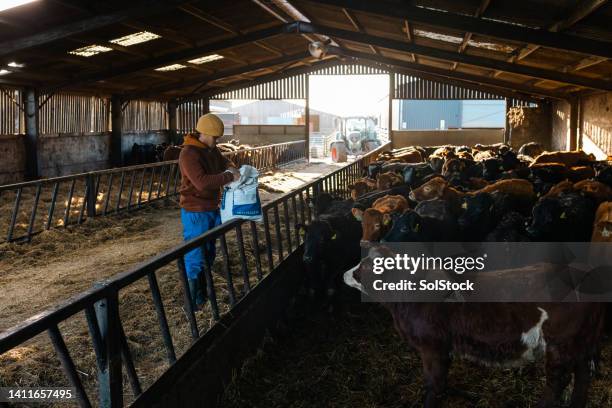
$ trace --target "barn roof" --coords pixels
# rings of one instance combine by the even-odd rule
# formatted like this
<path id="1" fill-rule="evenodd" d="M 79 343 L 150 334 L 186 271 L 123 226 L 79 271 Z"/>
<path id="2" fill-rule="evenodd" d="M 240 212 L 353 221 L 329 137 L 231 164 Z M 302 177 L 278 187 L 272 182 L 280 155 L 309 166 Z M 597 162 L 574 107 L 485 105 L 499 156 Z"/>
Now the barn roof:
<path id="1" fill-rule="evenodd" d="M 418 0 L 411 2 L 396 0 L 252 0 L 214 1 L 156 0 L 112 1 L 40 0 L 0 12 L 0 85 L 31 86 L 47 93 L 62 90 L 80 91 L 99 94 L 120 94 L 127 98 L 172 99 L 209 91 L 248 85 L 264 78 L 270 79 L 283 73 L 302 72 L 339 60 L 389 67 L 397 72 L 520 92 L 538 97 L 567 98 L 578 92 L 612 89 L 612 30 L 608 27 L 612 17 L 612 5 L 603 0 L 518 0 L 511 2 L 496 0 Z M 329 42 L 329 50 L 322 62 L 308 54 L 308 44 L 314 41 Z"/>

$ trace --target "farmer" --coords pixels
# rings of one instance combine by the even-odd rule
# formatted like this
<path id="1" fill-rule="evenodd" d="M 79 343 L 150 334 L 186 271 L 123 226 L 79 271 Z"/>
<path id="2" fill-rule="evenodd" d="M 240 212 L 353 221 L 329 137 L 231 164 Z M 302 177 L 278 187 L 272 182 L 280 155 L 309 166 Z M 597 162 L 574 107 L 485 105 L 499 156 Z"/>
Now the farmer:
<path id="1" fill-rule="evenodd" d="M 219 207 L 222 186 L 226 184 L 239 179 L 240 173 L 229 159 L 222 155 L 220 151 L 216 146 L 217 138 L 223 135 L 224 125 L 220 118 L 214 114 L 208 113 L 199 118 L 196 127 L 196 132 L 185 136 L 183 146 L 179 156 L 179 165 L 182 177 L 179 191 L 180 195 L 181 219 L 183 227 L 183 236 L 185 241 L 192 239 L 215 227 L 221 223 Z M 200 309 L 206 299 L 206 283 L 203 272 L 203 262 L 207 263 L 209 270 L 213 263 L 215 256 L 215 241 L 212 240 L 186 254 L 184 258 L 191 299 L 196 309 Z"/>

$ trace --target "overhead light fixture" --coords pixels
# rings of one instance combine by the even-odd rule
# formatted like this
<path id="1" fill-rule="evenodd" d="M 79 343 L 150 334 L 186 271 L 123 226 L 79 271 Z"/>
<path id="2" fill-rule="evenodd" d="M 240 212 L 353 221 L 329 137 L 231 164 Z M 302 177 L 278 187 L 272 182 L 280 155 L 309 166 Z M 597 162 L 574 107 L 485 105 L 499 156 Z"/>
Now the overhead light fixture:
<path id="1" fill-rule="evenodd" d="M 196 64 L 202 64 L 207 63 L 225 58 L 221 55 L 217 54 L 212 54 L 210 55 L 209 55 L 194 59 L 188 61 L 189 63 Z"/>
<path id="2" fill-rule="evenodd" d="M 308 49 L 311 55 L 315 58 L 320 59 L 324 57 L 327 54 L 328 50 L 328 46 L 331 42 L 331 40 L 329 39 L 323 42 L 321 41 L 316 41 L 311 43 L 308 45 Z"/>
<path id="3" fill-rule="evenodd" d="M 156 39 L 162 37 L 156 34 L 146 31 L 142 31 L 135 33 L 131 34 L 115 39 L 109 41 L 112 43 L 117 44 L 123 46 L 129 46 L 142 43 Z"/>
<path id="4" fill-rule="evenodd" d="M 25 64 L 21 63 L 18 63 L 14 61 L 7 64 L 9 67 L 18 68 L 22 68 L 26 65 Z"/>
<path id="5" fill-rule="evenodd" d="M 6 10 L 26 4 L 39 0 L 2 0 L 4 1 L 0 1 L 0 12 Z"/>
<path id="6" fill-rule="evenodd" d="M 5 75 L 6 75 L 12 72 L 13 71 L 11 71 L 4 69 L 0 69 L 0 76 Z"/>
<path id="7" fill-rule="evenodd" d="M 84 57 L 90 57 L 97 54 L 112 51 L 112 48 L 107 47 L 95 44 L 87 46 L 73 50 L 68 52 L 69 54 L 76 55 Z"/>
<path id="8" fill-rule="evenodd" d="M 180 70 L 181 69 L 186 68 L 186 66 L 181 64 L 171 64 L 173 65 L 169 65 L 154 69 L 157 71 L 161 71 L 163 72 Z"/>

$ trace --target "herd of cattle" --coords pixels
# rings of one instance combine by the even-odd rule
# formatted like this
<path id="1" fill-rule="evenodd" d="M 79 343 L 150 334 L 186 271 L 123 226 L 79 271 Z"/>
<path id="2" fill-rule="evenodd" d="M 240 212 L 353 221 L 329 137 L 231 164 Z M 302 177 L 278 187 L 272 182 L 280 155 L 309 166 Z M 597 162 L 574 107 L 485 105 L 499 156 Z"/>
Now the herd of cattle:
<path id="1" fill-rule="evenodd" d="M 131 154 L 129 161 L 129 165 L 136 165 L 152 163 L 173 160 L 177 160 L 182 147 L 177 145 L 173 145 L 163 142 L 165 143 L 157 144 L 148 143 L 142 144 L 134 143 L 132 147 Z M 226 143 L 218 143 L 217 146 L 222 153 L 229 153 L 252 148 L 253 146 L 245 144 L 240 144 L 240 141 L 236 139 L 232 139 Z"/>
<path id="2" fill-rule="evenodd" d="M 397 242 L 472 241 L 508 242 L 527 241 L 612 241 L 612 166 L 582 151 L 546 152 L 537 143 L 528 143 L 516 151 L 504 144 L 467 146 L 409 147 L 381 153 L 360 179 L 350 186 L 351 199 L 345 200 L 321 192 L 310 203 L 316 217 L 309 225 L 296 225 L 304 234 L 304 261 L 312 293 L 333 296 L 343 271 L 345 283 L 363 290 L 360 283 L 362 274 L 371 273 L 367 259 L 361 260 L 360 242 L 369 241 Z M 438 407 L 447 388 L 446 379 L 452 355 L 468 357 L 488 364 L 506 365 L 532 359 L 539 354 L 545 355 L 547 380 L 539 406 L 548 407 L 558 403 L 573 374 L 574 382 L 571 407 L 585 407 L 592 372 L 599 362 L 599 346 L 605 323 L 605 306 L 597 303 L 567 303 L 547 304 L 527 303 L 463 304 L 435 303 L 385 303 L 392 315 L 396 328 L 404 339 L 419 352 L 423 363 L 425 386 L 425 407 Z"/>

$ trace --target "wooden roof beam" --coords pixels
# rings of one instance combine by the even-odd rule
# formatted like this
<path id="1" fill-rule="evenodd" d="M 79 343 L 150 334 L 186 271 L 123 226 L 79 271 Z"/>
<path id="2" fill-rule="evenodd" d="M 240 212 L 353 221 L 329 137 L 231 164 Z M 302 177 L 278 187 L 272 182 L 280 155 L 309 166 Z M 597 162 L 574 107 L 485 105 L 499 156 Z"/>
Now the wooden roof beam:
<path id="1" fill-rule="evenodd" d="M 210 14 L 206 13 L 197 7 L 190 4 L 186 4 L 178 8 L 182 11 L 189 14 L 198 19 L 223 30 L 234 35 L 241 35 L 245 33 L 232 25 Z M 282 51 L 262 41 L 256 41 L 252 43 L 265 50 L 278 56 L 285 55 Z"/>
<path id="2" fill-rule="evenodd" d="M 330 51 L 353 58 L 368 60 L 378 63 L 409 70 L 416 75 L 421 76 L 429 74 L 461 81 L 486 87 L 517 91 L 526 94 L 559 99 L 563 99 L 564 95 L 550 91 L 529 87 L 522 84 L 499 80 L 461 72 L 446 70 L 425 65 L 412 63 L 405 61 L 353 51 L 335 50 L 331 47 Z"/>
<path id="3" fill-rule="evenodd" d="M 48 29 L 34 34 L 18 38 L 0 42 L 0 56 L 8 55 L 22 50 L 46 44 L 71 36 L 76 35 L 110 25 L 123 22 L 131 18 L 149 15 L 158 14 L 175 8 L 179 5 L 186 2 L 185 0 L 170 0 L 166 1 L 162 0 L 145 0 L 132 4 L 129 1 L 130 6 L 127 8 L 91 17 Z"/>
<path id="4" fill-rule="evenodd" d="M 413 28 L 408 21 L 408 20 L 404 19 L 403 22 L 403 27 L 402 29 L 406 35 L 408 43 L 412 43 L 414 40 L 414 35 Z M 411 53 L 410 56 L 411 56 L 412 62 L 418 62 L 415 54 Z"/>
<path id="5" fill-rule="evenodd" d="M 477 34 L 499 39 L 531 44 L 564 50 L 612 58 L 612 49 L 607 42 L 556 32 L 538 29 L 534 29 L 514 24 L 488 20 L 475 17 L 440 11 L 414 6 L 404 3 L 391 2 L 387 0 L 370 1 L 366 0 L 308 0 L 313 3 L 319 3 L 395 18 L 406 19 L 412 22 Z"/>
<path id="6" fill-rule="evenodd" d="M 210 82 L 230 77 L 244 75 L 248 73 L 271 67 L 277 65 L 296 62 L 308 57 L 310 54 L 306 52 L 279 57 L 257 63 L 226 70 L 219 71 L 207 76 L 193 79 L 177 81 L 170 84 L 149 89 L 146 92 L 126 95 L 131 99 L 163 93 L 178 88 L 182 88 L 194 86 L 200 88 Z"/>
<path id="7" fill-rule="evenodd" d="M 371 44 L 383 48 L 417 54 L 452 62 L 458 62 L 490 69 L 497 69 L 508 72 L 527 76 L 597 89 L 612 90 L 612 81 L 589 78 L 560 72 L 556 70 L 550 70 L 523 65 L 518 65 L 495 59 L 453 52 L 432 47 L 417 45 L 382 37 L 307 23 L 296 22 L 297 32 L 302 32 L 322 34 L 360 43 Z"/>
<path id="8" fill-rule="evenodd" d="M 350 22 L 356 30 L 362 33 L 365 33 L 365 30 L 351 11 L 345 8 L 341 9 L 345 15 Z M 376 54 L 380 54 L 379 50 L 374 46 L 369 44 L 369 48 L 373 51 L 372 52 Z"/>
<path id="9" fill-rule="evenodd" d="M 272 74 L 259 76 L 251 80 L 238 82 L 219 88 L 215 88 L 192 94 L 183 96 L 179 101 L 179 103 L 199 98 L 211 96 L 217 93 L 228 92 L 280 79 L 295 75 L 307 73 L 314 69 L 322 68 L 334 65 L 337 63 L 335 56 L 331 56 L 326 59 L 320 60 L 302 67 L 298 67 L 290 69 L 282 73 L 277 72 Z"/>
<path id="10" fill-rule="evenodd" d="M 561 72 L 572 72 L 582 70 L 609 60 L 607 58 L 599 57 L 589 57 L 582 59 L 576 63 L 567 65 L 561 68 Z"/>
<path id="11" fill-rule="evenodd" d="M 474 17 L 479 18 L 482 16 L 492 0 L 481 0 L 481 2 L 474 14 Z M 466 49 L 472 37 L 472 32 L 466 32 L 463 38 L 461 43 L 458 48 L 458 53 L 463 53 Z M 451 70 L 456 70 L 458 63 L 454 62 Z"/>
<path id="12" fill-rule="evenodd" d="M 572 25 L 589 15 L 602 5 L 608 1 L 606 0 L 584 0 L 576 5 L 576 6 L 565 19 L 555 23 L 548 28 L 548 31 L 553 32 L 558 32 L 570 27 Z M 533 44 L 527 44 L 520 48 L 516 49 L 508 59 L 508 62 L 514 63 L 520 61 L 539 49 L 541 45 Z"/>

